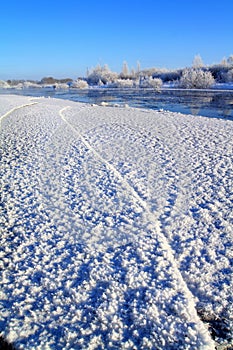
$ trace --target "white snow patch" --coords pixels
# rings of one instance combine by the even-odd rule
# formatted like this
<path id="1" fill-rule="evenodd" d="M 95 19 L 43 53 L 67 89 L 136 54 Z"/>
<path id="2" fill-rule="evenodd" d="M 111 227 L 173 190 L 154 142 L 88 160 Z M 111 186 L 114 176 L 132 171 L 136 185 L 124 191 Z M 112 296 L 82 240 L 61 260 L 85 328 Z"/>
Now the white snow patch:
<path id="1" fill-rule="evenodd" d="M 0 331 L 7 339 L 22 349 L 109 349 L 214 349 L 215 345 L 208 329 L 209 324 L 217 342 L 232 341 L 232 306 L 232 175 L 233 123 L 228 121 L 181 115 L 164 111 L 159 112 L 134 109 L 107 108 L 51 99 L 36 99 L 36 105 L 29 97 L 0 96 L 1 139 L 2 157 L 1 175 L 3 206 L 1 244 L 1 258 Z"/>

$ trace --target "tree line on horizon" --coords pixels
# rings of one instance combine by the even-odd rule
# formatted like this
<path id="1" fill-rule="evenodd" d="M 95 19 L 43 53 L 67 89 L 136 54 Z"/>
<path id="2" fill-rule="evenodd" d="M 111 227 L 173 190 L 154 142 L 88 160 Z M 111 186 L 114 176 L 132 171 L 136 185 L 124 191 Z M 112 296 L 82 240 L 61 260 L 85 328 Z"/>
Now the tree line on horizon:
<path id="1" fill-rule="evenodd" d="M 218 64 L 214 64 L 209 66 L 205 66 L 200 55 L 195 55 L 192 66 L 173 70 L 152 67 L 152 68 L 141 69 L 139 61 L 137 64 L 137 69 L 129 69 L 126 61 L 124 62 L 120 73 L 112 72 L 106 63 L 104 66 L 98 65 L 90 70 L 88 69 L 85 77 L 80 77 L 75 81 L 71 78 L 58 79 L 50 76 L 48 77 L 44 77 L 39 81 L 31 80 L 27 80 L 27 82 L 42 85 L 65 84 L 79 88 L 87 88 L 90 86 L 98 86 L 105 85 L 111 87 L 143 87 L 160 88 L 165 83 L 172 83 L 180 87 L 187 88 L 207 88 L 216 83 L 228 83 L 233 82 L 233 55 L 230 55 L 226 60 L 225 58 Z M 25 83 L 25 80 L 7 80 L 7 84 L 11 86 Z"/>

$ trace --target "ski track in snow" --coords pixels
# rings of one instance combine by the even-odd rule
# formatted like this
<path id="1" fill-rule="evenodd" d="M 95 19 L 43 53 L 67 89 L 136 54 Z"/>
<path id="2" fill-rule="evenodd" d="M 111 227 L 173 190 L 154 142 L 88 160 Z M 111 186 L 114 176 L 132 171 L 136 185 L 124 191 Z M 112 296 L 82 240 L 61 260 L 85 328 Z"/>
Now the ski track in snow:
<path id="1" fill-rule="evenodd" d="M 147 205 L 147 204 L 140 196 L 135 189 L 131 186 L 129 184 L 113 165 L 104 159 L 88 142 L 65 118 L 63 112 L 70 107 L 65 107 L 59 111 L 59 115 L 60 115 L 62 119 L 82 141 L 89 150 L 102 162 L 114 173 L 116 177 L 120 179 L 126 189 L 127 190 L 132 193 L 136 200 L 142 207 L 144 211 L 148 217 L 148 221 L 152 223 L 152 230 L 155 230 L 157 236 L 160 240 L 164 250 L 165 250 L 169 257 L 169 259 L 174 267 L 174 270 L 176 274 L 180 284 L 184 290 L 187 295 L 187 298 L 190 299 L 190 309 L 193 308 L 192 312 L 193 314 L 193 320 L 200 324 L 201 323 L 196 314 L 195 316 L 195 310 L 194 306 L 192 302 L 193 297 L 190 292 L 185 282 L 182 277 L 175 261 L 173 257 L 173 253 L 166 238 L 160 234 L 160 229 L 158 223 L 154 219 L 154 217 Z M 201 328 L 204 333 L 206 332 L 205 326 L 201 325 Z"/>
<path id="2" fill-rule="evenodd" d="M 87 106 L 83 104 L 65 102 L 51 99 L 37 99 L 37 104 L 31 106 L 26 97 L 1 96 L 3 168 L 2 172 L 3 194 L 3 228 L 1 254 L 1 272 L 2 290 L 0 294 L 0 328 L 4 336 L 20 348 L 29 349 L 215 349 L 206 326 L 198 317 L 196 310 L 215 332 L 216 341 L 230 341 L 232 316 L 232 228 L 231 224 L 232 194 L 232 123 L 169 113 L 147 112 L 143 110 Z"/>

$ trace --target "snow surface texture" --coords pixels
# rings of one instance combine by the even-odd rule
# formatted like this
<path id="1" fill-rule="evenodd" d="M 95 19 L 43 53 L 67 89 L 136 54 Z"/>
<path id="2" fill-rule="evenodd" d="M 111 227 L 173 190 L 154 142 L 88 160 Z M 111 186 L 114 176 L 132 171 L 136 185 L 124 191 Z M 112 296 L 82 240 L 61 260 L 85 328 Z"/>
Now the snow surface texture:
<path id="1" fill-rule="evenodd" d="M 232 209 L 233 203 L 233 170 L 232 161 L 233 139 L 233 123 L 228 121 L 181 115 L 177 113 L 95 106 L 61 100 L 15 96 L 0 96 L 2 211 L 1 219 L 0 278 L 0 330 L 2 335 L 19 349 L 214 349 L 217 343 L 231 344 L 233 315 L 232 305 L 233 225 Z"/>

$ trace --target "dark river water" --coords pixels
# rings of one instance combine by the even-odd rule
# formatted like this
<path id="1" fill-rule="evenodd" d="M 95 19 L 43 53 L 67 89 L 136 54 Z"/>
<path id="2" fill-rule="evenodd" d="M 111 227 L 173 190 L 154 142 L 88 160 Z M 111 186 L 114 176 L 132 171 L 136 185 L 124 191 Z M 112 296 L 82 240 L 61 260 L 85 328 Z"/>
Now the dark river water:
<path id="1" fill-rule="evenodd" d="M 43 88 L 39 89 L 29 89 L 15 90 L 11 89 L 7 90 L 0 90 L 0 93 L 27 95 L 32 96 L 39 96 L 52 97 L 88 103 L 100 104 L 102 102 L 106 102 L 110 104 L 127 104 L 132 107 L 160 110 L 166 110 L 188 114 L 206 116 L 216 118 L 221 118 L 233 120 L 233 90 L 190 90 L 168 89 L 163 89 L 160 93 L 153 90 L 143 89 L 113 89 L 103 88 L 83 90 L 71 89 L 64 90 L 48 88 Z"/>

